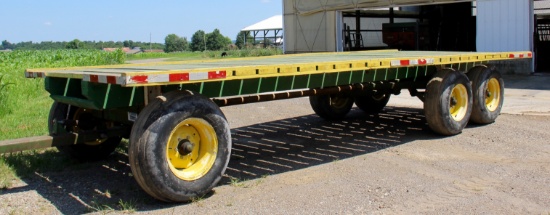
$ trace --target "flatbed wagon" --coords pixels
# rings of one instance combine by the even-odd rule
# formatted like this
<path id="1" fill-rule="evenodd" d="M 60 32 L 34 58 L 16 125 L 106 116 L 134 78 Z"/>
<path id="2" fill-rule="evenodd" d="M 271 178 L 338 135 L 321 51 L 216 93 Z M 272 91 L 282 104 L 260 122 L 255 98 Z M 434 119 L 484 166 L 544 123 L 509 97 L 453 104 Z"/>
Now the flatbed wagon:
<path id="1" fill-rule="evenodd" d="M 531 52 L 492 52 L 488 53 L 412 51 L 382 50 L 377 51 L 301 54 L 251 58 L 208 60 L 47 69 L 28 69 L 24 74 L 29 78 L 45 78 L 45 87 L 54 101 L 48 119 L 49 136 L 0 141 L 0 153 L 51 146 L 82 160 L 94 160 L 103 158 L 111 154 L 123 138 L 129 138 L 129 160 L 134 177 L 143 190 L 159 200 L 173 202 L 189 201 L 210 191 L 222 177 L 228 164 L 232 146 L 230 128 L 220 106 L 232 105 L 308 96 L 311 106 L 316 114 L 328 120 L 337 120 L 345 117 L 354 104 L 365 113 L 376 113 L 383 109 L 392 94 L 398 94 L 404 89 L 424 102 L 424 112 L 429 126 L 434 132 L 444 135 L 455 135 L 460 133 L 467 123 L 490 124 L 498 117 L 503 104 L 504 84 L 500 74 L 491 66 L 490 61 L 532 58 Z"/>

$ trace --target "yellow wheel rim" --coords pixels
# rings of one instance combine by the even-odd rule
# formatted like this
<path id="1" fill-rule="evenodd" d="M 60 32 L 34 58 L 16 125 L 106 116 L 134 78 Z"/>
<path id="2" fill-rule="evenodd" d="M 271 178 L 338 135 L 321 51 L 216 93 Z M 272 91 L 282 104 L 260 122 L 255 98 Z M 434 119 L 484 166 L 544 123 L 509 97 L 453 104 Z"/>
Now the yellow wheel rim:
<path id="1" fill-rule="evenodd" d="M 492 78 L 488 81 L 487 88 L 485 91 L 485 102 L 486 108 L 490 111 L 495 111 L 498 107 L 500 103 L 500 99 L 501 92 L 500 85 L 499 81 L 495 78 Z"/>
<path id="2" fill-rule="evenodd" d="M 378 95 L 374 95 L 373 94 L 372 99 L 376 101 L 382 101 L 385 97 L 386 99 L 386 94 L 379 94 Z"/>
<path id="3" fill-rule="evenodd" d="M 468 100 L 468 94 L 467 90 L 465 86 L 461 84 L 457 84 L 452 90 L 450 102 L 450 113 L 452 117 L 455 121 L 461 121 L 465 116 L 467 112 Z"/>
<path id="4" fill-rule="evenodd" d="M 214 128 L 205 120 L 197 118 L 189 118 L 179 123 L 172 131 L 167 144 L 167 161 L 172 172 L 175 175 L 180 179 L 190 181 L 198 179 L 207 174 L 213 165 L 216 159 L 218 144 L 217 137 Z"/>
<path id="5" fill-rule="evenodd" d="M 340 109 L 346 107 L 347 104 L 350 98 L 346 97 L 336 96 L 338 95 L 332 95 L 334 96 L 330 96 L 330 106 L 336 108 L 336 109 Z"/>

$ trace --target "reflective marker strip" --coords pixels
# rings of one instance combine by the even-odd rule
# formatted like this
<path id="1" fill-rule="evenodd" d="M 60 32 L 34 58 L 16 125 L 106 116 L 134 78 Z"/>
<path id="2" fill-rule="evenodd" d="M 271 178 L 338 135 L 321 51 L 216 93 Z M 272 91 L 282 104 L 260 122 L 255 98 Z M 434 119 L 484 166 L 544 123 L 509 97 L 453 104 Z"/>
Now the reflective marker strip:
<path id="1" fill-rule="evenodd" d="M 25 77 L 28 78 L 40 78 L 45 77 L 45 74 L 42 72 L 25 72 Z"/>
<path id="2" fill-rule="evenodd" d="M 392 60 L 391 62 L 391 66 L 401 66 L 418 65 L 423 65 L 432 64 L 434 63 L 434 59 L 433 58 L 429 58 L 427 59 L 422 59 L 404 60 Z"/>
<path id="3" fill-rule="evenodd" d="M 96 75 L 83 75 L 83 81 L 85 81 L 95 83 L 115 84 L 121 85 L 125 84 L 125 81 L 123 77 L 112 76 Z"/>
<path id="4" fill-rule="evenodd" d="M 169 82 L 175 82 L 184 81 L 188 81 L 190 80 L 190 76 L 189 73 L 177 73 L 175 74 L 169 74 Z"/>
<path id="5" fill-rule="evenodd" d="M 509 58 L 526 58 L 524 57 L 530 58 L 532 57 L 532 53 L 525 53 L 527 54 L 522 53 L 520 54 L 509 54 Z"/>
<path id="6" fill-rule="evenodd" d="M 210 71 L 208 72 L 198 72 L 176 73 L 169 74 L 149 75 L 139 75 L 126 77 L 126 84 L 137 84 L 158 83 L 181 82 L 191 81 L 208 80 L 219 79 L 223 79 L 227 77 L 226 71 Z"/>
<path id="7" fill-rule="evenodd" d="M 189 79 L 193 81 L 198 80 L 205 80 L 210 78 L 208 78 L 209 76 L 207 72 L 202 72 L 200 73 L 190 73 L 189 75 Z"/>

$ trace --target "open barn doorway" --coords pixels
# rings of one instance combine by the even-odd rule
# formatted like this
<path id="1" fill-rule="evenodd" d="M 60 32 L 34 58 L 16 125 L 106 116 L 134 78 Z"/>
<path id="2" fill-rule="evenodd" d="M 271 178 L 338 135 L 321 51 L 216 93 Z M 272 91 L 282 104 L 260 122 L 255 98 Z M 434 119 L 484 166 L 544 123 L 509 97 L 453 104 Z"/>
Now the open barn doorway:
<path id="1" fill-rule="evenodd" d="M 375 10 L 371 9 L 347 11 L 342 11 L 343 21 L 343 25 L 342 34 L 344 51 L 383 49 L 416 50 L 449 51 L 475 51 L 476 45 L 476 28 L 475 7 L 472 2 L 461 2 L 448 4 L 402 7 L 398 7 Z"/>
<path id="2" fill-rule="evenodd" d="M 547 60 L 550 58 L 550 0 L 535 0 L 534 3 L 535 25 L 534 40 L 535 64 L 535 72 L 540 73 L 550 73 L 550 61 Z"/>

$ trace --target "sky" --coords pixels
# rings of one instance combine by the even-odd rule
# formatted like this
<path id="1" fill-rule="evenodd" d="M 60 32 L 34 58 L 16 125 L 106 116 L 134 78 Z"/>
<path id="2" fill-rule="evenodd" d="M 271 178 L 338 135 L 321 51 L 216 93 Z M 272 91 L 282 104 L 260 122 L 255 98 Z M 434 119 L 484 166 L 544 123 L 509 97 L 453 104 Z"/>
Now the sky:
<path id="1" fill-rule="evenodd" d="M 163 43 L 166 36 L 173 33 L 190 40 L 192 35 L 198 30 L 202 30 L 208 33 L 218 28 L 223 35 L 235 40 L 236 36 L 240 30 L 248 26 L 273 16 L 282 14 L 282 0 L 156 0 L 95 0 L 91 1 L 73 0 L 2 0 L 2 6 L 0 12 L 0 41 L 6 40 L 12 43 L 32 41 L 32 42 L 51 41 L 69 41 L 76 39 L 83 41 L 120 41 L 129 40 L 147 42 L 151 39 L 152 42 Z"/>

